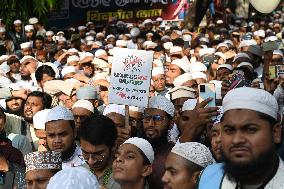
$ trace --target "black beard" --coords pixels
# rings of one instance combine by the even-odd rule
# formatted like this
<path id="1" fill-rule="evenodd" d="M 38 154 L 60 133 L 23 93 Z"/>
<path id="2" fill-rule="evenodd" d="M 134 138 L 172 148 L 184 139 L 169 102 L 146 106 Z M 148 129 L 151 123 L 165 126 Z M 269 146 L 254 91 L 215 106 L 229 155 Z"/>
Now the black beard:
<path id="1" fill-rule="evenodd" d="M 164 134 L 163 132 L 162 135 L 160 137 L 156 138 L 148 138 L 143 129 L 143 133 L 142 138 L 144 138 L 146 140 L 152 145 L 153 149 L 154 149 L 162 145 L 167 143 L 168 142 L 167 138 L 168 130 L 165 130 Z"/>
<path id="2" fill-rule="evenodd" d="M 170 88 L 174 88 L 174 84 L 167 84 L 166 82 L 166 86 Z"/>
<path id="3" fill-rule="evenodd" d="M 33 118 L 27 117 L 24 115 L 24 120 L 29 123 L 32 124 L 33 122 Z"/>
<path id="4" fill-rule="evenodd" d="M 7 106 L 6 110 L 7 108 L 7 113 L 12 114 L 19 116 L 21 116 L 22 118 L 23 114 L 23 107 L 22 107 L 17 110 L 16 111 L 11 109 Z"/>
<path id="5" fill-rule="evenodd" d="M 266 172 L 271 169 L 272 162 L 277 162 L 278 157 L 277 154 L 276 148 L 272 146 L 272 147 L 265 152 L 264 152 L 250 162 L 247 163 L 239 164 L 232 162 L 224 155 L 224 153 L 223 152 L 222 157 L 224 164 L 224 170 L 227 175 L 229 180 L 238 182 L 243 183 L 250 183 L 252 178 L 251 176 L 255 175 L 255 178 L 258 178 L 258 175 L 263 175 L 264 172 Z"/>
<path id="6" fill-rule="evenodd" d="M 21 75 L 21 79 L 26 81 L 31 79 L 30 75 L 26 76 Z"/>

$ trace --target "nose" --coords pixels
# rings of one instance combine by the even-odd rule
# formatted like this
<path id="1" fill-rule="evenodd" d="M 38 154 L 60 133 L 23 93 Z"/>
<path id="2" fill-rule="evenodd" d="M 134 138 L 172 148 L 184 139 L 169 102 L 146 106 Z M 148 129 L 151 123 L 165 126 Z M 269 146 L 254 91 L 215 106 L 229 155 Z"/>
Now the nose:
<path id="1" fill-rule="evenodd" d="M 61 144 L 62 142 L 62 141 L 61 137 L 57 136 L 56 135 L 54 142 L 56 144 Z"/>
<path id="2" fill-rule="evenodd" d="M 168 184 L 168 179 L 167 172 L 165 172 L 161 180 L 162 180 L 162 182 L 166 184 L 167 182 Z"/>
<path id="3" fill-rule="evenodd" d="M 246 140 L 244 135 L 239 131 L 237 131 L 232 137 L 232 144 L 235 145 L 241 144 L 245 143 Z"/>
<path id="4" fill-rule="evenodd" d="M 89 155 L 88 162 L 89 165 L 93 165 L 95 162 L 91 155 Z"/>

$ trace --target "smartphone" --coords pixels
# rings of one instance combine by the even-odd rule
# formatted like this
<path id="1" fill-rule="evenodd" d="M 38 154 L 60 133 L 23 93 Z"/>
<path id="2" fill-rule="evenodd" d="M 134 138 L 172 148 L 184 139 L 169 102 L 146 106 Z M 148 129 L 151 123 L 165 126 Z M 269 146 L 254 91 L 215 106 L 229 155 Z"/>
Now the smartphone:
<path id="1" fill-rule="evenodd" d="M 184 47 L 185 49 L 189 48 L 189 41 L 184 41 Z"/>
<path id="2" fill-rule="evenodd" d="M 275 66 L 276 72 L 276 77 L 279 78 L 283 79 L 284 77 L 284 65 L 277 65 Z"/>
<path id="3" fill-rule="evenodd" d="M 6 173 L 1 171 L 0 172 L 0 186 L 3 185 L 5 185 L 5 181 Z"/>
<path id="4" fill-rule="evenodd" d="M 216 107 L 216 96 L 215 85 L 212 83 L 203 83 L 198 86 L 199 94 L 199 103 L 200 103 L 209 98 L 213 98 L 212 99 L 208 104 L 207 107 Z"/>
<path id="5" fill-rule="evenodd" d="M 263 43 L 263 47 L 262 47 L 264 52 L 276 50 L 284 48 L 283 47 L 282 42 L 280 41 L 270 41 Z"/>
<path id="6" fill-rule="evenodd" d="M 275 79 L 276 77 L 276 66 L 269 66 L 269 79 Z"/>

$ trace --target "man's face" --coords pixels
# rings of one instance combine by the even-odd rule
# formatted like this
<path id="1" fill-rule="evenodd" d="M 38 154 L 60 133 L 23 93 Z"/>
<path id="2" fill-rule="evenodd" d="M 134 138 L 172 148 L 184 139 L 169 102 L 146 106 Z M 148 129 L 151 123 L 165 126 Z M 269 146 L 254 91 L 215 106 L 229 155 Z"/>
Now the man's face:
<path id="1" fill-rule="evenodd" d="M 49 75 L 44 73 L 42 77 L 42 79 L 39 83 L 39 84 L 42 89 L 45 83 L 46 82 L 52 80 L 56 79 L 55 78 L 51 76 L 49 76 Z"/>
<path id="2" fill-rule="evenodd" d="M 67 154 L 71 151 L 75 141 L 74 130 L 71 126 L 70 121 L 64 120 L 56 120 L 58 121 L 53 121 L 46 123 L 46 134 L 47 144 L 50 150 L 54 151 L 61 152 L 63 156 Z"/>
<path id="3" fill-rule="evenodd" d="M 81 146 L 84 159 L 85 159 L 90 167 L 93 171 L 97 171 L 104 170 L 109 164 L 111 159 L 111 155 L 110 150 L 105 144 L 95 145 L 92 144 L 85 140 L 81 138 L 80 140 L 80 144 Z"/>
<path id="4" fill-rule="evenodd" d="M 181 113 L 182 107 L 185 101 L 186 101 L 190 98 L 186 97 L 180 97 L 182 98 L 178 98 L 173 101 L 173 102 L 175 109 L 175 113 L 174 118 L 175 116 L 175 121 L 178 121 Z"/>
<path id="5" fill-rule="evenodd" d="M 116 42 L 115 38 L 110 37 L 112 38 L 107 39 L 107 44 L 113 44 L 111 45 L 116 46 Z"/>
<path id="6" fill-rule="evenodd" d="M 225 68 L 222 68 L 216 71 L 218 72 L 216 73 L 217 77 L 216 79 L 219 81 L 222 81 L 230 79 L 229 78 L 230 73 L 231 75 L 231 71 L 230 70 Z"/>
<path id="7" fill-rule="evenodd" d="M 144 132 L 147 138 L 152 139 L 157 139 L 163 136 L 167 133 L 168 128 L 170 127 L 172 123 L 171 122 L 168 118 L 166 112 L 162 110 L 154 108 L 146 108 L 145 111 L 143 121 L 143 126 Z"/>
<path id="8" fill-rule="evenodd" d="M 221 140 L 221 124 L 219 123 L 217 124 L 215 124 L 211 129 L 211 150 L 216 160 L 220 162 L 222 157 L 222 153 Z"/>
<path id="9" fill-rule="evenodd" d="M 57 46 L 57 50 L 60 50 L 65 48 L 66 44 L 66 42 L 64 41 L 58 41 Z"/>
<path id="10" fill-rule="evenodd" d="M 164 74 L 160 74 L 156 76 L 154 76 L 152 77 L 153 83 L 153 85 L 156 91 L 159 92 L 164 91 L 165 89 L 165 83 L 166 85 L 165 80 L 165 76 Z"/>
<path id="11" fill-rule="evenodd" d="M 17 33 L 20 33 L 22 29 L 22 28 L 21 24 L 16 24 L 15 23 L 14 28 Z"/>
<path id="12" fill-rule="evenodd" d="M 43 49 L 44 42 L 41 40 L 37 40 L 36 39 L 35 44 L 36 49 L 40 50 Z"/>
<path id="13" fill-rule="evenodd" d="M 26 31 L 25 34 L 28 39 L 31 39 L 33 36 L 33 31 Z"/>
<path id="14" fill-rule="evenodd" d="M 32 49 L 30 48 L 23 48 L 22 50 L 22 54 L 25 56 L 33 54 L 32 53 Z"/>
<path id="15" fill-rule="evenodd" d="M 5 40 L 6 35 L 5 32 L 0 32 L 0 40 Z"/>
<path id="16" fill-rule="evenodd" d="M 26 189 L 46 189 L 47 186 L 50 179 L 54 174 L 51 170 L 45 169 L 39 169 L 35 170 L 32 170 L 28 171 L 25 175 L 26 185 Z"/>
<path id="17" fill-rule="evenodd" d="M 15 98 L 17 99 L 14 99 L 7 101 L 6 106 L 7 104 L 8 109 L 12 112 L 17 112 L 22 109 L 24 101 L 24 100 L 20 98 Z"/>
<path id="18" fill-rule="evenodd" d="M 257 112 L 251 110 L 240 109 L 236 110 L 230 110 L 225 112 L 222 123 L 221 134 L 221 139 L 223 154 L 225 158 L 228 162 L 228 164 L 233 165 L 237 168 L 246 168 L 252 165 L 264 156 L 273 149 L 276 143 L 280 143 L 281 137 L 281 129 L 279 125 L 270 126 L 268 121 L 260 118 Z"/>
<path id="19" fill-rule="evenodd" d="M 11 73 L 15 73 L 15 74 L 20 72 L 20 65 L 21 67 L 20 62 L 15 62 L 9 65 Z"/>
<path id="20" fill-rule="evenodd" d="M 20 70 L 20 75 L 25 78 L 30 76 L 31 74 L 27 67 L 27 65 L 21 65 Z"/>
<path id="21" fill-rule="evenodd" d="M 188 125 L 194 117 L 195 116 L 194 111 L 190 110 L 185 110 L 187 111 L 183 111 L 180 116 L 178 120 L 178 124 L 177 125 L 181 133 L 183 133 L 184 129 L 185 129 L 186 125 Z"/>
<path id="22" fill-rule="evenodd" d="M 44 107 L 42 102 L 42 98 L 40 97 L 33 96 L 29 96 L 26 101 L 24 108 L 24 117 L 26 121 L 32 123 L 33 119 L 32 121 L 34 115 L 39 111 L 43 109 Z"/>
<path id="23" fill-rule="evenodd" d="M 72 110 L 74 116 L 74 120 L 75 122 L 76 128 L 79 128 L 81 126 L 82 122 L 92 115 L 92 112 L 84 108 L 78 107 L 74 108 Z"/>
<path id="24" fill-rule="evenodd" d="M 189 167 L 186 161 L 188 161 L 187 160 L 173 153 L 169 153 L 165 163 L 165 168 L 166 170 L 162 178 L 162 180 L 164 184 L 164 188 L 169 189 L 194 189 L 196 184 L 194 181 L 193 174 L 189 171 Z"/>
<path id="25" fill-rule="evenodd" d="M 281 55 L 275 54 L 273 54 L 271 62 L 268 64 L 271 66 L 278 65 L 282 65 L 283 63 L 283 57 L 282 59 Z"/>
<path id="26" fill-rule="evenodd" d="M 0 111 L 0 132 L 2 132 L 4 128 L 6 121 L 6 117 L 4 113 L 5 112 Z"/>
<path id="27" fill-rule="evenodd" d="M 173 64 L 170 64 L 168 68 L 168 71 L 166 73 L 166 84 L 173 84 L 174 79 L 178 77 L 178 76 L 182 74 L 181 73 L 180 69 L 177 65 Z"/>

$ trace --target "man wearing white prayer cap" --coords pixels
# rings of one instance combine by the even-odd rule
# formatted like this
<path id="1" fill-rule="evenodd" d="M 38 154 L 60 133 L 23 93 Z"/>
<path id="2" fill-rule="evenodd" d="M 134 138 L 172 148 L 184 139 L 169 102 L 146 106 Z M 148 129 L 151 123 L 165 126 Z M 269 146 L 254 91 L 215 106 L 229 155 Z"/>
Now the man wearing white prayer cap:
<path id="1" fill-rule="evenodd" d="M 225 52 L 229 51 L 229 48 L 227 44 L 225 43 L 221 43 L 217 45 L 216 50 L 218 52 L 227 53 Z"/>
<path id="2" fill-rule="evenodd" d="M 168 86 L 172 86 L 173 84 L 174 79 L 181 75 L 190 71 L 190 65 L 182 59 L 174 59 L 169 66 L 167 71 L 166 74 L 166 83 Z"/>
<path id="3" fill-rule="evenodd" d="M 181 47 L 177 46 L 174 46 L 170 48 L 170 53 L 171 61 L 175 60 L 176 59 L 181 59 L 183 57 L 182 54 L 183 49 Z"/>
<path id="4" fill-rule="evenodd" d="M 194 79 L 195 80 L 197 84 L 204 83 L 206 83 L 208 79 L 207 80 L 207 75 L 203 72 L 193 72 L 192 75 L 192 79 Z"/>
<path id="5" fill-rule="evenodd" d="M 147 140 L 138 137 L 134 137 L 127 140 L 120 146 L 118 150 L 117 155 L 112 165 L 113 171 L 113 176 L 115 180 L 119 183 L 122 189 L 132 188 L 141 189 L 149 188 L 147 181 L 147 176 L 151 175 L 152 169 L 152 164 L 154 160 L 154 151 L 151 145 Z M 132 160 L 127 158 L 130 151 L 134 154 L 136 160 L 132 159 Z"/>
<path id="6" fill-rule="evenodd" d="M 68 57 L 67 60 L 67 65 L 69 66 L 73 66 L 77 69 L 75 70 L 80 70 L 80 63 L 79 65 L 80 58 L 76 55 L 72 55 Z"/>
<path id="7" fill-rule="evenodd" d="M 117 40 L 116 43 L 116 47 L 122 48 L 126 48 L 127 46 L 127 42 L 124 40 Z"/>
<path id="8" fill-rule="evenodd" d="M 32 46 L 31 42 L 25 42 L 20 44 L 22 55 L 25 56 L 32 55 Z"/>
<path id="9" fill-rule="evenodd" d="M 283 59 L 284 61 L 283 56 L 284 58 L 283 53 L 281 50 L 275 50 L 274 49 L 272 58 L 269 64 L 270 66 L 277 65 L 283 65 Z"/>
<path id="10" fill-rule="evenodd" d="M 278 154 L 277 146 L 281 141 L 281 127 L 279 123 L 278 106 L 276 99 L 269 93 L 261 89 L 245 87 L 231 90 L 226 95 L 223 100 L 224 115 L 221 121 L 221 139 L 224 163 L 208 166 L 202 173 L 199 184 L 200 189 L 210 188 L 214 189 L 220 188 L 238 188 L 239 185 L 245 188 L 253 186 L 256 188 L 284 188 L 284 165 Z"/>
<path id="11" fill-rule="evenodd" d="M 56 151 L 62 153 L 62 170 L 68 167 L 77 166 L 84 166 L 85 164 L 84 158 L 82 156 L 82 151 L 80 147 L 75 143 L 75 139 L 76 131 L 73 113 L 68 109 L 62 106 L 56 106 L 50 110 L 50 111 L 47 115 L 45 123 L 47 145 L 50 150 Z"/>
<path id="12" fill-rule="evenodd" d="M 171 153 L 169 154 L 165 163 L 165 168 L 166 170 L 162 179 L 164 183 L 164 188 L 179 189 L 179 188 L 194 189 L 196 188 L 198 184 L 199 176 L 202 170 L 215 162 L 210 151 L 207 147 L 200 143 L 194 142 L 187 142 L 185 143 L 176 144 L 171 151 Z M 177 174 L 172 174 L 173 171 Z"/>
<path id="13" fill-rule="evenodd" d="M 233 70 L 233 67 L 229 64 L 221 64 L 223 65 L 219 65 L 217 69 L 216 76 L 216 80 L 221 81 L 227 80 L 229 79 L 229 75 L 232 74 Z"/>
<path id="14" fill-rule="evenodd" d="M 62 166 L 62 160 L 61 155 L 59 152 L 51 151 L 47 151 L 43 152 L 34 152 L 27 154 L 24 158 L 26 166 L 25 180 L 26 182 L 26 189 L 35 189 L 33 188 L 42 189 L 46 189 L 48 183 L 51 177 L 53 177 L 57 172 L 61 170 Z"/>
<path id="15" fill-rule="evenodd" d="M 72 76 L 76 74 L 76 68 L 73 66 L 64 66 L 61 72 L 62 79 L 64 80 L 69 79 L 74 77 Z"/>
<path id="16" fill-rule="evenodd" d="M 206 72 L 207 70 L 207 68 L 203 63 L 199 62 L 195 62 L 191 64 L 190 67 L 190 71 L 191 73 L 198 72 Z"/>
<path id="17" fill-rule="evenodd" d="M 73 188 L 80 189 L 98 189 L 100 188 L 98 182 L 98 181 L 95 175 L 87 169 L 83 167 L 70 167 L 60 171 L 51 178 L 48 184 L 46 189 L 69 189 Z"/>
<path id="18" fill-rule="evenodd" d="M 77 100 L 79 101 L 75 102 L 72 108 L 72 110 L 74 117 L 75 124 L 77 129 L 81 126 L 82 122 L 93 114 L 95 113 L 95 109 L 93 105 L 90 101 L 86 100 Z"/>
<path id="19" fill-rule="evenodd" d="M 191 87 L 189 88 L 197 89 L 198 85 L 197 87 L 197 84 L 195 80 L 193 80 L 192 75 L 191 73 L 185 73 L 181 75 L 176 78 L 175 78 L 173 83 L 175 87 L 182 86 Z"/>
<path id="20" fill-rule="evenodd" d="M 168 91 L 168 87 L 167 89 L 166 85 L 165 72 L 163 67 L 154 67 L 152 70 L 152 84 L 155 90 L 156 95 L 160 95 L 165 96 Z"/>
<path id="21" fill-rule="evenodd" d="M 33 42 L 33 41 L 35 34 L 35 30 L 33 25 L 26 25 L 24 28 L 26 41 Z"/>
<path id="22" fill-rule="evenodd" d="M 173 144 L 169 142 L 167 138 L 168 134 L 168 130 L 172 128 L 174 124 L 174 119 L 173 121 L 175 109 L 173 103 L 165 97 L 161 96 L 154 96 L 149 99 L 149 103 L 148 108 L 145 109 L 143 119 L 143 138 L 149 141 L 153 148 L 155 153 L 155 159 L 153 165 L 153 171 L 149 178 L 149 182 L 150 188 L 163 188 L 163 184 L 161 181 L 162 176 L 164 172 L 164 167 L 165 159 L 168 154 L 173 146 Z"/>
<path id="23" fill-rule="evenodd" d="M 91 102 L 96 109 L 99 105 L 99 100 L 98 102 L 99 97 L 98 94 L 99 88 L 96 88 L 92 86 L 84 86 L 77 89 L 76 94 L 78 100 L 87 100 Z"/>

